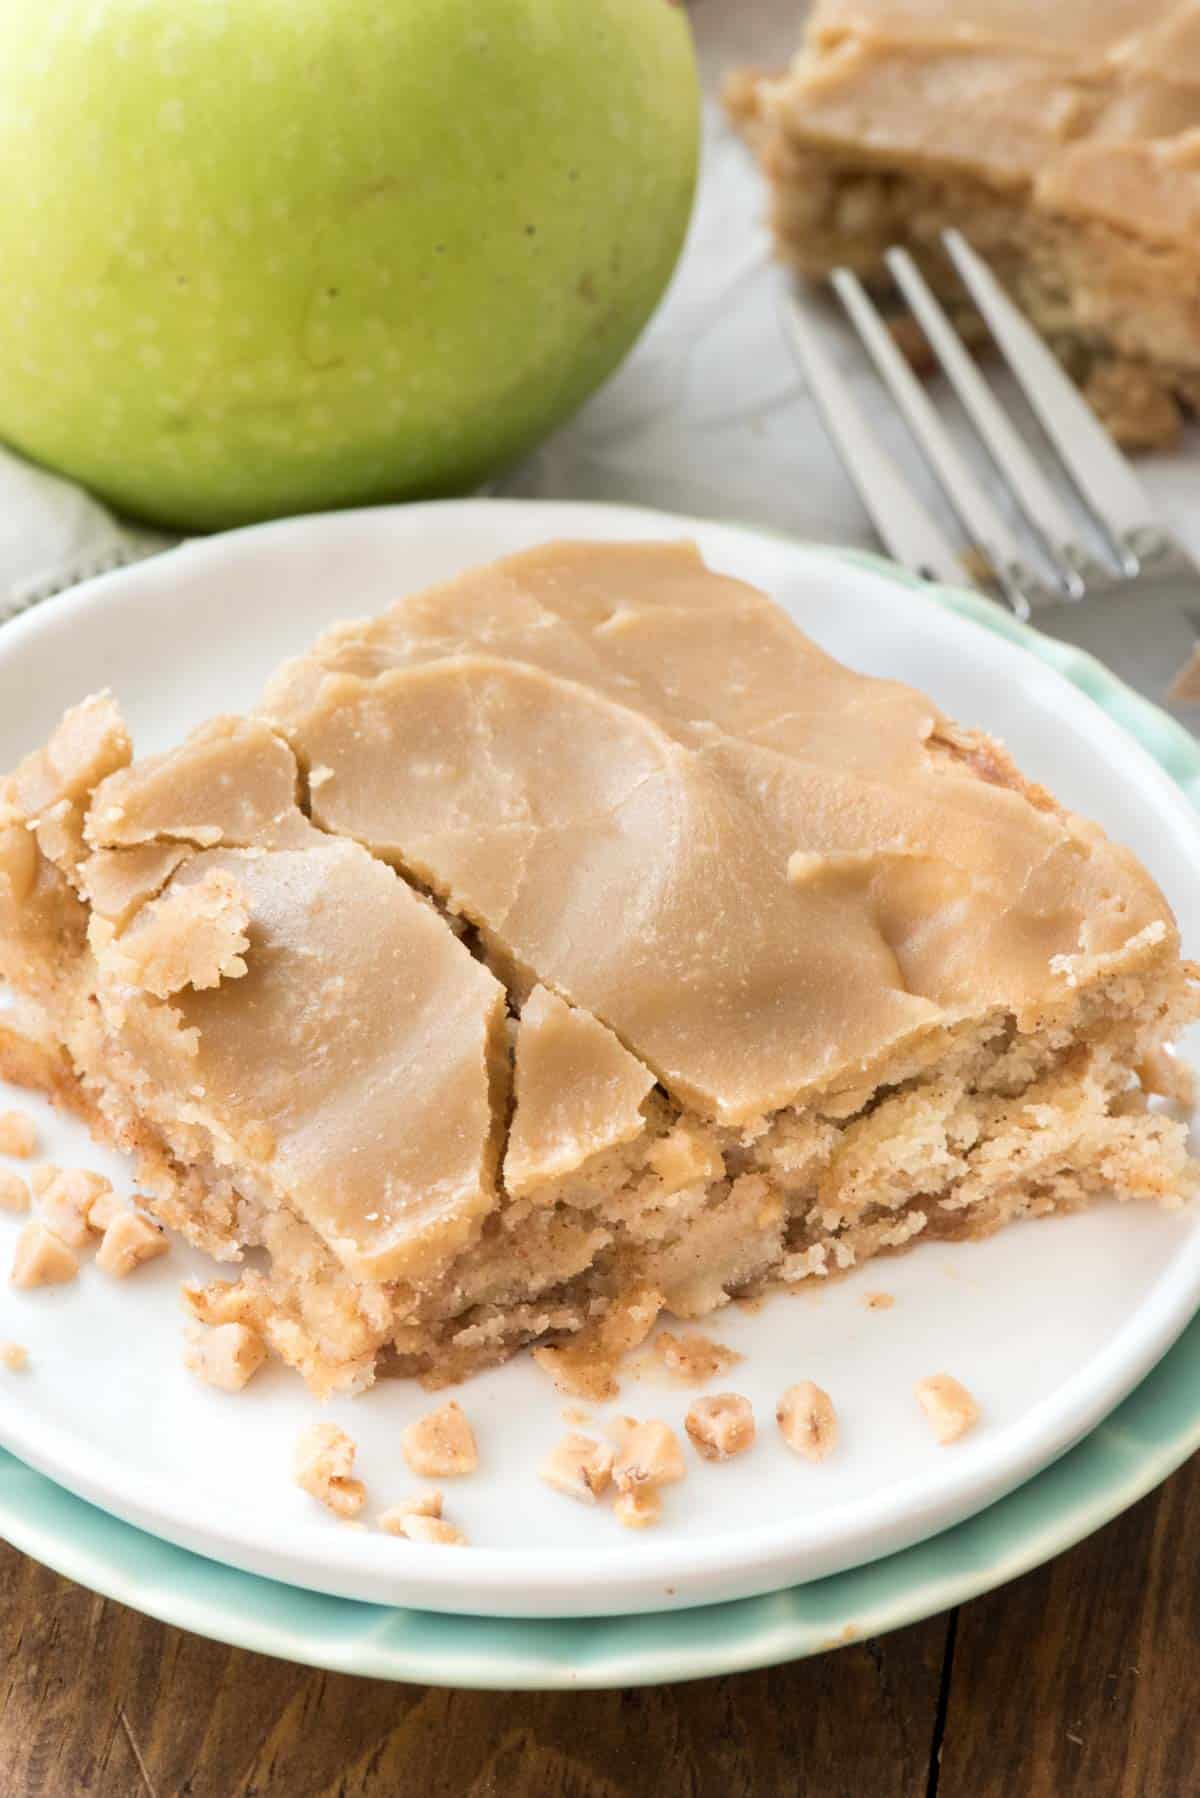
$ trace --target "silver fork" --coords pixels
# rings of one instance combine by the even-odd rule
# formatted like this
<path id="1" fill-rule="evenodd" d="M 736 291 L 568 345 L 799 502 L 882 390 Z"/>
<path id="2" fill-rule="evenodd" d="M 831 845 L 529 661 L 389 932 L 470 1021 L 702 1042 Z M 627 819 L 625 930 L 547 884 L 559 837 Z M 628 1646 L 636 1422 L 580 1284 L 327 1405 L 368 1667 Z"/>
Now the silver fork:
<path id="1" fill-rule="evenodd" d="M 793 295 L 784 309 L 792 343 L 827 430 L 886 547 L 898 561 L 922 578 L 979 587 L 1048 634 L 1091 652 L 1138 690 L 1194 727 L 1200 717 L 1196 705 L 1169 690 L 1200 640 L 1200 569 L 1155 517 L 1142 484 L 1054 357 L 961 233 L 945 232 L 944 245 L 1100 538 L 1103 555 L 1088 549 L 1088 535 L 1004 410 L 911 256 L 899 247 L 887 252 L 887 266 L 1009 493 L 1039 554 L 1033 557 L 954 440 L 859 279 L 845 268 L 834 272 L 831 285 L 959 520 L 966 542 L 958 547 L 930 514 L 873 431 L 814 321 Z"/>

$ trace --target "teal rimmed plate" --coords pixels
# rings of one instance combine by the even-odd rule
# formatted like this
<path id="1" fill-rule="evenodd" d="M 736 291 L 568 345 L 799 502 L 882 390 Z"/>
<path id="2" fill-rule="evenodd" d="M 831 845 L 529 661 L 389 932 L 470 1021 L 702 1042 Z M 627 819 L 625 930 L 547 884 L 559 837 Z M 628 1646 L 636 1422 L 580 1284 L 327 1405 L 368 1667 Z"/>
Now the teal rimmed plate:
<path id="1" fill-rule="evenodd" d="M 773 1594 L 685 1611 L 563 1620 L 480 1618 L 377 1606 L 323 1595 L 240 1572 L 147 1535 L 83 1502 L 0 1450 L 0 1531 L 13 1545 L 82 1585 L 176 1626 L 246 1649 L 335 1671 L 425 1684 L 492 1689 L 590 1689 L 697 1679 L 786 1662 L 899 1628 L 982 1594 L 1065 1551 L 1150 1492 L 1200 1446 L 1200 1323 L 1194 1323 L 1131 1397 L 1076 1448 L 1002 1501 L 915 1548 L 828 1578 Z"/>

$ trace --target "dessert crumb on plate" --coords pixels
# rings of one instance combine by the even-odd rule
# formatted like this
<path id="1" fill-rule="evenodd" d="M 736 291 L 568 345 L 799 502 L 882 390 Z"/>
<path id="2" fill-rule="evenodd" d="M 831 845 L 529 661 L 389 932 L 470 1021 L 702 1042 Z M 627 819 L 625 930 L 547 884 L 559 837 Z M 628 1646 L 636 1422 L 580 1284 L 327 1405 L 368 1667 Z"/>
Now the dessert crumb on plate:
<path id="1" fill-rule="evenodd" d="M 419 1513 L 410 1513 L 405 1519 L 399 1532 L 405 1539 L 416 1542 L 447 1545 L 467 1545 L 468 1539 L 462 1531 L 445 1519 L 432 1517 Z"/>
<path id="2" fill-rule="evenodd" d="M 0 1169 L 0 1210 L 16 1213 L 27 1212 L 30 1204 L 30 1191 L 26 1181 L 16 1174 Z"/>
<path id="3" fill-rule="evenodd" d="M 319 1422 L 304 1430 L 294 1450 L 293 1473 L 297 1484 L 340 1518 L 356 1518 L 365 1504 L 366 1491 L 363 1482 L 352 1475 L 357 1446 L 348 1434 L 332 1423 Z"/>
<path id="4" fill-rule="evenodd" d="M 20 1159 L 28 1159 L 37 1151 L 37 1132 L 35 1123 L 27 1113 L 17 1110 L 10 1110 L 0 1114 L 0 1153 Z"/>
<path id="5" fill-rule="evenodd" d="M 475 1472 L 478 1466 L 477 1444 L 471 1426 L 457 1401 L 452 1401 L 408 1425 L 401 1435 L 401 1445 L 405 1460 L 414 1473 L 427 1478 L 461 1477 Z"/>
<path id="6" fill-rule="evenodd" d="M 776 1416 L 780 1431 L 787 1445 L 804 1458 L 817 1462 L 824 1460 L 835 1448 L 838 1438 L 838 1422 L 833 1403 L 828 1393 L 811 1381 L 803 1381 L 787 1389 L 778 1400 Z"/>
<path id="7" fill-rule="evenodd" d="M 264 1363 L 267 1353 L 266 1345 L 257 1333 L 244 1324 L 230 1322 L 197 1331 L 190 1339 L 184 1357 L 187 1368 L 204 1382 L 226 1392 L 240 1392 Z"/>
<path id="8" fill-rule="evenodd" d="M 597 1439 L 570 1432 L 558 1442 L 539 1468 L 539 1477 L 554 1489 L 581 1502 L 592 1504 L 610 1485 L 614 1456 L 611 1446 Z"/>
<path id="9" fill-rule="evenodd" d="M 914 1389 L 917 1400 L 938 1442 L 943 1445 L 952 1444 L 974 1428 L 980 1417 L 979 1406 L 969 1391 L 954 1377 L 945 1373 L 939 1373 L 920 1380 Z"/>
<path id="10" fill-rule="evenodd" d="M 35 1217 L 24 1226 L 17 1240 L 9 1281 L 17 1289 L 30 1290 L 47 1285 L 64 1284 L 74 1279 L 78 1272 L 78 1261 L 72 1249 Z"/>
<path id="11" fill-rule="evenodd" d="M 49 1180 L 39 1183 L 38 1208 L 42 1222 L 60 1239 L 76 1250 L 88 1245 L 94 1234 L 102 1233 L 104 1225 L 92 1216 L 93 1208 L 112 1195 L 111 1183 L 105 1177 L 84 1168 L 55 1169 Z"/>
<path id="12" fill-rule="evenodd" d="M 653 1341 L 651 1349 L 664 1369 L 682 1383 L 700 1385 L 726 1372 L 743 1359 L 739 1352 L 699 1332 L 688 1332 L 679 1336 L 663 1330 Z"/>
<path id="13" fill-rule="evenodd" d="M 385 1534 L 403 1534 L 406 1519 L 418 1515 L 440 1519 L 443 1508 L 443 1496 L 440 1490 L 436 1489 L 416 1494 L 381 1512 L 377 1525 Z"/>
<path id="14" fill-rule="evenodd" d="M 723 1461 L 745 1452 L 753 1445 L 757 1433 L 751 1402 L 743 1396 L 731 1392 L 697 1399 L 688 1411 L 685 1421 L 685 1431 L 697 1450 L 706 1460 Z"/>
<path id="15" fill-rule="evenodd" d="M 169 1245 L 164 1231 L 143 1214 L 132 1209 L 118 1213 L 105 1228 L 96 1257 L 96 1266 L 114 1278 L 125 1278 L 146 1262 L 167 1253 Z"/>

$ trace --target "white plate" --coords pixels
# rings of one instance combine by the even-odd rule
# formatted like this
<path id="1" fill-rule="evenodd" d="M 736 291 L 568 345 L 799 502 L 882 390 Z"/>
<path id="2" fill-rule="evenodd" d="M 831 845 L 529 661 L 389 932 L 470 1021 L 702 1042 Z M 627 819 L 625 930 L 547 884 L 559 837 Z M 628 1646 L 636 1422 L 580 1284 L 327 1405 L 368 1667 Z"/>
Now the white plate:
<path id="1" fill-rule="evenodd" d="M 29 1346 L 30 1371 L 0 1379 L 0 1441 L 81 1496 L 149 1530 L 239 1567 L 332 1593 L 441 1610 L 507 1615 L 587 1615 L 691 1605 L 775 1589 L 871 1559 L 923 1538 L 999 1497 L 1078 1439 L 1138 1381 L 1180 1331 L 1200 1300 L 1200 1214 L 1110 1203 L 1081 1216 L 1020 1225 L 981 1245 L 929 1245 L 828 1286 L 774 1299 L 754 1315 L 730 1308 L 711 1328 L 747 1356 L 726 1383 L 751 1396 L 762 1427 L 754 1453 L 725 1467 L 693 1464 L 688 1479 L 669 1493 L 663 1527 L 639 1537 L 622 1532 L 607 1510 L 579 1508 L 543 1487 L 533 1470 L 562 1429 L 562 1400 L 526 1357 L 471 1382 L 460 1395 L 480 1438 L 482 1473 L 447 1490 L 448 1508 L 472 1539 L 469 1552 L 422 1547 L 338 1526 L 290 1483 L 291 1445 L 317 1409 L 296 1378 L 272 1367 L 235 1399 L 199 1386 L 181 1367 L 180 1277 L 214 1270 L 183 1246 L 118 1286 L 88 1267 L 74 1286 L 0 1298 L 0 1334 Z M 0 631 L 0 768 L 45 736 L 64 706 L 105 683 L 118 693 L 142 751 L 163 747 L 212 712 L 252 705 L 269 670 L 333 619 L 376 611 L 404 591 L 552 535 L 597 538 L 695 535 L 712 564 L 763 585 L 825 646 L 858 668 L 919 683 L 949 710 L 1004 737 L 1026 769 L 1138 850 L 1167 890 L 1192 949 L 1200 945 L 1200 832 L 1194 812 L 1160 768 L 1089 700 L 1025 651 L 939 608 L 884 573 L 746 530 L 629 509 L 537 502 L 468 501 L 293 521 L 211 539 L 88 584 Z M 390 1381 L 328 1409 L 356 1437 L 373 1509 L 398 1500 L 414 1485 L 397 1450 L 400 1428 L 431 1401 L 413 1385 Z M 841 1452 L 816 1469 L 786 1451 L 771 1420 L 779 1389 L 809 1376 L 833 1392 L 844 1424 Z M 951 1451 L 935 1447 L 910 1395 L 915 1379 L 942 1368 L 962 1378 L 983 1404 L 983 1427 Z M 682 1422 L 687 1390 L 645 1378 L 628 1383 L 616 1409 Z M 42 1106 L 46 1156 L 129 1173 Z M 892 1310 L 868 1310 L 866 1293 L 892 1293 Z M 8 1254 L 18 1223 L 0 1222 L 0 1255 Z"/>

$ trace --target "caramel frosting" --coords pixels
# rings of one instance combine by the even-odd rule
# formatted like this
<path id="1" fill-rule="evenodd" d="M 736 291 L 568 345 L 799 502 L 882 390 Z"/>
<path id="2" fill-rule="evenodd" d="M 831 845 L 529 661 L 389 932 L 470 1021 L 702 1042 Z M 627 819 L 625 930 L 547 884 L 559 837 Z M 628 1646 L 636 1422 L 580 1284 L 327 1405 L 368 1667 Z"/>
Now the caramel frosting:
<path id="1" fill-rule="evenodd" d="M 96 850 L 86 859 L 80 871 L 81 892 L 94 914 L 120 928 L 139 907 L 160 892 L 171 874 L 189 854 L 188 848 L 181 844 L 151 841 L 134 847 Z"/>
<path id="2" fill-rule="evenodd" d="M 568 1006 L 557 995 L 537 986 L 522 1007 L 515 1053 L 515 1106 L 504 1164 L 506 1190 L 516 1198 L 578 1170 L 592 1156 L 635 1139 L 646 1126 L 641 1106 L 654 1085 L 654 1076 L 623 1047 L 616 1037 L 591 1015 Z"/>
<path id="3" fill-rule="evenodd" d="M 189 739 L 185 749 L 146 758 L 109 776 L 95 789 L 83 833 L 92 848 L 110 850 L 153 844 L 238 847 L 256 843 L 306 842 L 313 834 L 297 803 L 298 773 L 289 746 L 260 723 L 235 717 L 219 717 L 200 727 Z"/>
<path id="4" fill-rule="evenodd" d="M 974 175 L 999 188 L 1029 188 L 1036 203 L 1050 211 L 1099 219 L 1156 241 L 1190 241 L 1200 212 L 1200 8 L 1191 0 L 1077 0 L 1052 5 L 1023 0 L 818 0 L 809 20 L 804 47 L 787 77 L 764 88 L 766 116 L 777 118 L 792 141 L 843 149 L 857 157 Z"/>
<path id="5" fill-rule="evenodd" d="M 861 1081 L 890 1057 L 990 1011 L 1036 1020 L 1093 961 L 1174 928 L 1163 897 L 1131 857 L 1021 781 L 1001 753 L 962 736 L 915 690 L 855 674 L 829 658 L 757 590 L 707 568 L 688 544 L 561 544 L 516 556 L 400 602 L 377 619 L 335 628 L 272 682 L 263 710 L 311 772 L 311 818 L 321 831 L 356 841 L 416 879 L 476 927 L 487 955 L 520 991 L 537 983 L 598 1020 L 674 1096 L 708 1116 L 735 1125 Z M 187 996 L 188 1017 L 218 1002 L 225 988 Z"/>
<path id="6" fill-rule="evenodd" d="M 260 722 L 217 720 L 175 751 L 112 774 L 96 788 L 84 830 L 95 851 L 80 871 L 82 889 L 93 898 L 90 935 L 99 970 L 97 989 L 115 1049 L 158 1096 L 149 1107 L 175 1106 L 175 1128 L 203 1130 L 216 1159 L 306 1220 L 358 1279 L 420 1278 L 469 1241 L 496 1200 L 505 989 L 468 951 L 431 904 L 364 849 L 316 831 L 296 806 L 297 768 L 287 744 Z"/>
<path id="7" fill-rule="evenodd" d="M 95 785 L 127 764 L 131 754 L 130 739 L 111 694 L 101 692 L 85 699 L 66 713 L 44 747 L 29 754 L 9 777 L 0 782 L 0 831 L 12 846 L 14 837 L 28 831 L 44 858 L 74 882 L 77 865 L 86 852 L 83 837 L 84 815 Z M 15 861 L 17 852 L 14 846 L 9 850 Z M 28 845 L 27 858 L 32 856 L 32 844 Z"/>

